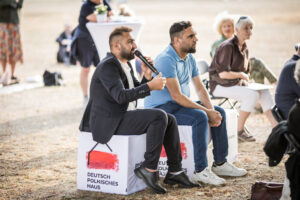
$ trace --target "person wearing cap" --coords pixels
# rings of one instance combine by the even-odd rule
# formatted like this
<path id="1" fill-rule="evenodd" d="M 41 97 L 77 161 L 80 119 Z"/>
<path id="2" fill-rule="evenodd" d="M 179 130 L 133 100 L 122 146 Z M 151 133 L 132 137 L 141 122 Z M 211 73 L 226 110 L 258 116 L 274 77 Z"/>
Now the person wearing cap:
<path id="1" fill-rule="evenodd" d="M 238 125 L 238 136 L 241 141 L 255 141 L 255 138 L 244 130 L 245 123 L 251 112 L 255 110 L 255 106 L 259 101 L 268 119 L 273 127 L 278 123 L 274 118 L 271 112 L 271 109 L 274 104 L 272 97 L 269 90 L 255 90 L 245 87 L 249 82 L 249 76 L 248 74 L 250 70 L 249 61 L 249 54 L 246 41 L 251 38 L 254 21 L 248 16 L 241 16 L 236 23 L 235 28 L 236 33 L 233 38 L 225 41 L 218 47 L 214 56 L 209 70 L 210 82 L 210 92 L 217 97 L 225 97 L 237 100 L 242 104 L 239 112 Z"/>

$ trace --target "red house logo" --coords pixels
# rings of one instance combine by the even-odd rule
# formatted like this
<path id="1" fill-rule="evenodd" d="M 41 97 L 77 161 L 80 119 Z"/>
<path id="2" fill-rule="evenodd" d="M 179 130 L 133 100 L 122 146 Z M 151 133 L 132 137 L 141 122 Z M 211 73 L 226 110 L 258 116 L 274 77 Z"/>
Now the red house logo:
<path id="1" fill-rule="evenodd" d="M 182 157 L 183 159 L 187 159 L 188 155 L 187 154 L 187 149 L 184 143 L 180 143 Z M 164 146 L 163 145 L 162 150 L 160 156 L 161 157 L 167 157 Z"/>
<path id="2" fill-rule="evenodd" d="M 119 171 L 119 160 L 117 154 L 108 153 L 106 152 L 97 151 L 93 151 L 90 153 L 89 164 L 88 166 L 88 151 L 86 155 L 87 167 L 90 169 L 95 169 L 112 170 Z"/>

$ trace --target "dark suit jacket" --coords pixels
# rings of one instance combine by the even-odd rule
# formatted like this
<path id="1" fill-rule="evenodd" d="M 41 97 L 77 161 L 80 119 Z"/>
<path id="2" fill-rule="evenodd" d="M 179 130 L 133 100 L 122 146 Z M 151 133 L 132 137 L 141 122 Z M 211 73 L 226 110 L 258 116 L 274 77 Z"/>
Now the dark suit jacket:
<path id="1" fill-rule="evenodd" d="M 143 79 L 140 84 L 134 76 L 132 68 L 129 62 L 128 63 L 131 69 L 131 75 L 133 78 L 135 88 L 129 89 L 128 81 L 118 60 L 112 53 L 108 53 L 106 57 L 99 63 L 92 78 L 90 89 L 90 98 L 82 119 L 79 129 L 82 131 L 92 132 L 93 138 L 95 141 L 104 144 L 108 142 L 116 131 L 121 121 L 124 114 L 127 110 L 129 102 L 134 101 L 140 98 L 150 95 L 150 89 L 146 83 L 147 79 Z"/>

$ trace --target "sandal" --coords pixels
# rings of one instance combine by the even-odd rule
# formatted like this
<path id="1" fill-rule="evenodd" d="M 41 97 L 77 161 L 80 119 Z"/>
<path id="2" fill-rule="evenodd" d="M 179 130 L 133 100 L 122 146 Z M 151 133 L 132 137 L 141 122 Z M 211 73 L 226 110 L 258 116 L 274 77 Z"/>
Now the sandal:
<path id="1" fill-rule="evenodd" d="M 243 142 L 253 142 L 257 140 L 252 136 L 252 135 L 248 133 L 243 129 L 244 130 L 238 131 L 238 139 Z"/>
<path id="2" fill-rule="evenodd" d="M 13 76 L 14 77 L 11 77 L 10 85 L 14 84 L 18 84 L 19 83 L 19 79 L 18 78 Z"/>

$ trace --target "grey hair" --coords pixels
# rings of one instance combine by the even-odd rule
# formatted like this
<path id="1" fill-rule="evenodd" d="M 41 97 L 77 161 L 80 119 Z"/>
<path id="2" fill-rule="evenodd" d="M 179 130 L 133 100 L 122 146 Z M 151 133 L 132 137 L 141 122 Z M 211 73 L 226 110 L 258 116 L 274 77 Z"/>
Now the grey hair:
<path id="1" fill-rule="evenodd" d="M 295 71 L 294 76 L 296 80 L 296 81 L 299 85 L 300 87 L 300 60 L 298 60 L 295 67 Z"/>
<path id="2" fill-rule="evenodd" d="M 249 16 L 241 16 L 237 21 L 235 25 L 235 28 L 238 30 L 242 29 L 240 28 L 242 27 L 246 24 L 250 24 L 254 26 L 254 20 Z"/>

